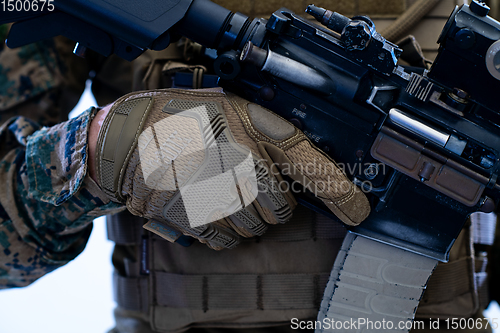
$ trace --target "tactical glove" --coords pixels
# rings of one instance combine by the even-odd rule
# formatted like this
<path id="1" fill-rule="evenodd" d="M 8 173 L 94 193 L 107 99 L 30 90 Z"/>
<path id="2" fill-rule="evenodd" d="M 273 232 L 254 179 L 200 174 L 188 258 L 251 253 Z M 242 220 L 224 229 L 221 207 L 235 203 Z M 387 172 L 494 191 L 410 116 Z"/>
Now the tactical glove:
<path id="1" fill-rule="evenodd" d="M 238 244 L 241 236 L 248 237 L 264 234 L 268 224 L 283 223 L 290 219 L 296 203 L 291 192 L 305 187 L 320 199 L 346 224 L 357 225 L 369 215 L 369 204 L 363 193 L 347 179 L 345 175 L 331 159 L 311 144 L 305 135 L 288 122 L 264 108 L 222 91 L 188 91 L 167 89 L 127 94 L 115 102 L 106 117 L 99 133 L 96 155 L 96 167 L 98 182 L 105 193 L 114 201 L 125 203 L 130 213 L 150 219 L 144 227 L 171 241 L 176 241 L 182 234 L 194 237 L 214 249 L 231 248 Z M 282 174 L 287 175 L 292 181 L 283 182 Z"/>

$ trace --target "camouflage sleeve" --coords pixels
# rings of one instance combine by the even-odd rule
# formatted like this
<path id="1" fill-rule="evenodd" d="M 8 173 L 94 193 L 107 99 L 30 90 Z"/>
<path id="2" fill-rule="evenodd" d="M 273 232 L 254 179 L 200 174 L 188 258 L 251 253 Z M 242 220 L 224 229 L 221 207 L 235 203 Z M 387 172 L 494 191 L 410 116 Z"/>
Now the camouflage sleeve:
<path id="1" fill-rule="evenodd" d="M 87 130 L 95 111 L 91 109 L 75 119 L 63 122 L 78 100 L 84 88 L 91 65 L 89 60 L 76 57 L 71 53 L 74 43 L 61 37 L 42 41 L 15 49 L 6 48 L 4 41 L 5 34 L 0 31 L 0 181 L 4 189 L 0 191 L 0 288 L 25 286 L 77 256 L 84 248 L 91 230 L 91 222 L 95 217 L 123 209 L 105 198 L 94 181 L 87 176 Z M 38 124 L 52 127 L 39 129 Z"/>
<path id="2" fill-rule="evenodd" d="M 125 208 L 107 200 L 96 183 L 87 174 L 87 135 L 90 122 L 95 112 L 92 108 L 78 117 L 49 128 L 45 127 L 37 131 L 37 124 L 23 117 L 12 118 L 0 127 L 0 170 L 0 182 L 4 188 L 0 193 L 0 288 L 19 287 L 27 285 L 47 273 L 75 258 L 84 248 L 91 230 L 91 222 L 95 217 L 116 212 Z"/>

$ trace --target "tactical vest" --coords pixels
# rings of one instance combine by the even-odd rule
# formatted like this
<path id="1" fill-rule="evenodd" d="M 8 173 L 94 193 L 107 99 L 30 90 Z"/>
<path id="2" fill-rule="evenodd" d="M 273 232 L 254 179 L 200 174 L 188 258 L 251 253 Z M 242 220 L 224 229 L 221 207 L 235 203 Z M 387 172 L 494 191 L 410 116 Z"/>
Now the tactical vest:
<path id="1" fill-rule="evenodd" d="M 142 229 L 144 221 L 125 212 L 108 218 L 108 235 L 116 244 L 113 260 L 116 270 L 114 276 L 117 328 L 121 332 L 178 332 L 190 327 L 220 327 L 243 328 L 290 324 L 292 318 L 315 319 L 326 283 L 338 250 L 346 232 L 341 224 L 302 207 L 298 207 L 292 220 L 283 225 L 271 226 L 263 236 L 246 240 L 233 250 L 213 251 L 197 242 L 188 247 L 170 243 Z M 427 318 L 469 317 L 487 303 L 486 290 L 486 257 L 474 250 L 474 242 L 491 243 L 484 228 L 492 228 L 493 223 L 487 223 L 483 220 L 482 224 L 477 221 L 465 228 L 452 251 L 449 264 L 440 264 L 431 278 L 416 316 Z M 351 16 L 361 13 L 374 17 L 377 30 L 381 31 L 406 10 L 415 0 L 392 0 L 383 2 L 367 0 L 321 0 L 314 4 Z M 136 89 L 153 89 L 169 85 L 172 68 L 179 68 L 179 51 L 170 49 L 162 53 L 147 53 L 134 63 Z M 433 58 L 437 50 L 436 39 L 455 4 L 455 0 L 443 0 L 415 27 L 414 32 L 428 58 Z M 268 17 L 274 10 L 284 6 L 300 14 L 310 2 L 302 0 L 255 0 L 247 1 L 217 0 L 219 4 L 234 11 L 239 11 L 251 17 Z M 192 73 L 196 67 L 186 66 L 185 70 Z"/>
<path id="2" fill-rule="evenodd" d="M 145 232 L 141 227 L 144 221 L 125 212 L 108 218 L 108 237 L 117 243 L 113 257 L 116 270 L 114 277 L 115 299 L 119 307 L 118 313 L 123 315 L 123 310 L 127 311 L 127 322 L 132 316 L 150 323 L 155 332 L 175 332 L 187 327 L 226 327 L 239 328 L 289 324 L 292 318 L 314 319 L 335 257 L 346 231 L 341 224 L 300 206 L 294 213 L 294 218 L 283 225 L 271 226 L 262 237 L 246 240 L 234 250 L 213 251 L 198 243 L 185 247 L 167 242 L 155 235 Z M 419 318 L 445 318 L 470 317 L 480 308 L 488 304 L 488 298 L 485 267 L 488 259 L 481 253 L 474 254 L 473 244 L 491 244 L 494 224 L 476 219 L 474 225 L 464 229 L 452 250 L 449 264 L 440 264 L 431 278 L 417 313 Z"/>
<path id="3" fill-rule="evenodd" d="M 315 318 L 326 283 L 337 252 L 346 233 L 342 225 L 299 206 L 294 213 L 295 218 L 283 225 L 271 226 L 263 236 L 246 240 L 233 250 L 214 251 L 197 242 L 188 247 L 172 244 L 154 235 L 142 231 L 141 226 L 144 222 L 125 213 L 111 217 L 108 227 L 108 234 L 118 244 L 138 244 L 134 246 L 117 246 L 114 257 L 117 271 L 114 277 L 117 304 L 124 309 L 147 313 L 153 329 L 162 332 L 174 331 L 187 327 L 205 326 L 226 327 L 256 327 L 277 324 L 289 324 L 291 318 Z"/>

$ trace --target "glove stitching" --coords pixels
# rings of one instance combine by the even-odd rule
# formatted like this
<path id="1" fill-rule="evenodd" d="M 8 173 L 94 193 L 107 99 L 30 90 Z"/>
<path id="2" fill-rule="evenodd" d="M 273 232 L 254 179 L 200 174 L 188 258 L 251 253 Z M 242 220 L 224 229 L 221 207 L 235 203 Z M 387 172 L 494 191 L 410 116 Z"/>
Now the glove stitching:
<path id="1" fill-rule="evenodd" d="M 292 137 L 286 140 L 290 140 L 289 142 L 285 141 L 279 147 L 283 149 L 284 150 L 286 150 L 291 147 L 304 140 L 310 140 L 302 133 L 299 132 Z"/>
<path id="2" fill-rule="evenodd" d="M 141 120 L 138 127 L 137 128 L 133 143 L 133 144 L 130 148 L 125 158 L 126 163 L 124 163 L 120 169 L 118 182 L 118 186 L 116 195 L 120 200 L 125 201 L 120 192 L 121 192 L 122 184 L 124 173 L 127 165 L 128 167 L 128 162 L 133 151 L 136 148 L 137 144 L 138 137 L 142 131 L 144 122 L 149 114 L 149 112 L 144 112 L 144 113 L 141 118 Z M 150 107 L 150 106 L 154 99 L 150 99 L 146 108 L 147 111 Z M 115 112 L 112 113 L 115 114 Z"/>
<path id="3" fill-rule="evenodd" d="M 354 187 L 351 183 L 349 192 L 334 200 L 326 198 L 325 199 L 339 206 L 344 204 L 351 200 L 354 196 L 355 194 Z M 302 176 L 309 181 L 314 184 L 317 184 L 314 180 L 309 177 L 305 175 Z M 287 157 L 292 163 L 295 168 L 296 166 L 297 168 L 296 163 L 292 162 L 289 155 L 285 152 L 284 152 Z"/>
<path id="4" fill-rule="evenodd" d="M 354 197 L 355 193 L 354 188 L 355 187 L 351 186 L 351 190 L 343 197 L 342 197 L 338 200 L 334 202 L 336 205 L 340 206 L 346 203 L 351 200 Z"/>
<path id="5" fill-rule="evenodd" d="M 161 90 L 156 90 L 154 91 L 162 92 L 171 91 L 172 94 L 189 95 L 200 97 L 225 97 L 225 94 L 216 92 L 198 92 L 186 91 L 179 89 L 165 89 Z"/>

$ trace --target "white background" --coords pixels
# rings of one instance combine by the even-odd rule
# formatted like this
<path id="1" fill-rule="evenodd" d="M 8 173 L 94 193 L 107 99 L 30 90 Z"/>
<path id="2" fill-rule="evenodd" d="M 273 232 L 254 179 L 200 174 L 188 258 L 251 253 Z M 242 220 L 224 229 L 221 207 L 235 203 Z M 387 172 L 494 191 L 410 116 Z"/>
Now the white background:
<path id="1" fill-rule="evenodd" d="M 86 248 L 80 256 L 65 266 L 49 274 L 26 288 L 0 291 L 0 333 L 105 333 L 115 325 L 112 313 L 115 304 L 112 299 L 111 278 L 112 271 L 111 258 L 113 243 L 107 240 L 106 235 L 105 221 L 103 217 L 95 221 L 92 234 Z M 72 114 L 74 116 L 96 103 L 88 88 Z M 496 318 L 500 326 L 500 309 L 496 303 L 485 313 L 485 317 Z M 500 333 L 500 329 L 496 329 L 494 333 Z"/>

